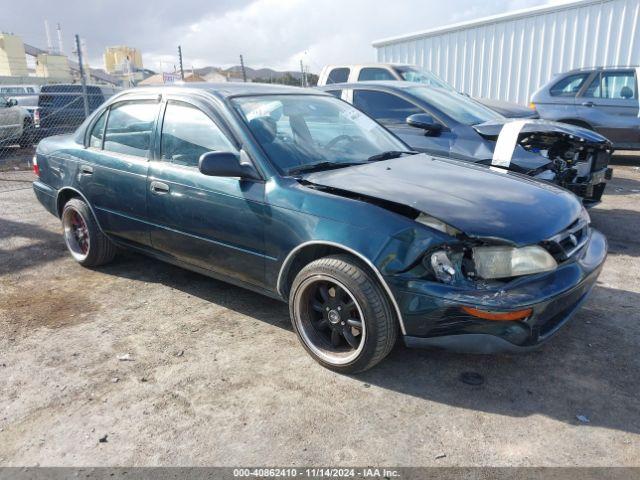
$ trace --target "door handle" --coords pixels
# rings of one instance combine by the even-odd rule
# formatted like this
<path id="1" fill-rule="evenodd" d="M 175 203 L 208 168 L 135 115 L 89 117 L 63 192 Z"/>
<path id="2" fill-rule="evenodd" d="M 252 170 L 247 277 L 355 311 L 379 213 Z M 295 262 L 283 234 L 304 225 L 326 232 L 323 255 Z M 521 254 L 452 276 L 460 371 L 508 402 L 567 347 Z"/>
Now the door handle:
<path id="1" fill-rule="evenodd" d="M 81 165 L 80 168 L 80 174 L 83 175 L 92 175 L 93 173 L 93 167 L 92 167 L 88 165 Z"/>
<path id="2" fill-rule="evenodd" d="M 151 192 L 155 194 L 164 194 L 168 193 L 170 189 L 168 185 L 164 183 L 156 181 L 152 181 L 150 185 Z"/>
<path id="3" fill-rule="evenodd" d="M 594 105 L 595 104 L 591 101 L 587 101 L 582 103 L 582 106 L 589 107 L 593 107 Z"/>

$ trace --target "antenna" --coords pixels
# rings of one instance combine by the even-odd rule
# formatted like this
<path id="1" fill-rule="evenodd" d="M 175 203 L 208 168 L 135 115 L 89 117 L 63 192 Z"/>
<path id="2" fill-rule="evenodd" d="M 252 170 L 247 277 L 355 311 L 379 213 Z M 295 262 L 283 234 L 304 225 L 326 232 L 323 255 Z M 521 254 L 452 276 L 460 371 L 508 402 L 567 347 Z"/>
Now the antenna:
<path id="1" fill-rule="evenodd" d="M 60 54 L 64 54 L 62 32 L 60 23 L 57 23 L 56 30 L 57 30 L 58 44 L 58 49 Z"/>
<path id="2" fill-rule="evenodd" d="M 53 47 L 51 39 L 50 31 L 49 27 L 48 20 L 44 20 L 45 31 L 47 43 L 48 52 L 50 53 L 53 51 Z"/>

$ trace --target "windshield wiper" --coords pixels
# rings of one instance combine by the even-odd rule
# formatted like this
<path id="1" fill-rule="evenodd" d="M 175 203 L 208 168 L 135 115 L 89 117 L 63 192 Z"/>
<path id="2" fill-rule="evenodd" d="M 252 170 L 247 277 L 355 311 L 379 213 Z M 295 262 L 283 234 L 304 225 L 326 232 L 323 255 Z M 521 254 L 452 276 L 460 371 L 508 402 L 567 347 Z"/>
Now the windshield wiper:
<path id="1" fill-rule="evenodd" d="M 405 154 L 410 155 L 418 154 L 420 152 L 414 151 L 391 151 L 387 151 L 377 154 L 371 156 L 366 159 L 370 162 L 375 161 L 379 161 L 397 158 Z"/>
<path id="2" fill-rule="evenodd" d="M 340 168 L 350 166 L 359 165 L 363 162 L 338 162 L 324 161 L 322 162 L 302 165 L 294 167 L 287 170 L 288 175 L 298 174 L 335 168 Z"/>

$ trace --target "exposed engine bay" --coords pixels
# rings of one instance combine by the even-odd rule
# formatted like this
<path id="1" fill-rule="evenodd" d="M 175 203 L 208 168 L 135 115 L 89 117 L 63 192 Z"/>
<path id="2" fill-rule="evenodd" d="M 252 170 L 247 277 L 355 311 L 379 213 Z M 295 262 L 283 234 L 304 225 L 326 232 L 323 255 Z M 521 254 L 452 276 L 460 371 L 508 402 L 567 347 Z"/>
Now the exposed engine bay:
<path id="1" fill-rule="evenodd" d="M 491 165 L 530 175 L 537 179 L 551 182 L 568 189 L 582 198 L 586 205 L 592 205 L 600 201 L 607 181 L 612 178 L 612 171 L 608 166 L 613 150 L 612 144 L 597 133 L 576 126 L 540 120 L 517 120 L 500 126 L 489 124 L 483 124 L 475 127 L 478 132 L 486 138 L 497 141 Z M 530 170 L 525 170 L 523 161 L 527 153 L 548 159 L 549 163 Z"/>

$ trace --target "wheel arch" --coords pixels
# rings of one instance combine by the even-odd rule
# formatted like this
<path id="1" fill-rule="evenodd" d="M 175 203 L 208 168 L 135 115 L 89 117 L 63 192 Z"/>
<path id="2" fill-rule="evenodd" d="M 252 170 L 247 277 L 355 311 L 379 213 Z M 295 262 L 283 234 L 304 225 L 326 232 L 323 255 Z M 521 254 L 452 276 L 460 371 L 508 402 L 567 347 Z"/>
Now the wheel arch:
<path id="1" fill-rule="evenodd" d="M 380 272 L 371 261 L 362 254 L 351 248 L 339 243 L 327 241 L 308 241 L 297 246 L 288 253 L 280 269 L 277 281 L 277 292 L 284 300 L 288 300 L 289 290 L 297 273 L 306 265 L 310 262 L 328 255 L 337 254 L 345 254 L 354 258 L 370 273 L 378 280 L 391 304 L 397 318 L 402 334 L 406 336 L 406 332 L 401 312 L 398 304 L 389 286 Z"/>
<path id="2" fill-rule="evenodd" d="M 84 195 L 80 191 L 73 187 L 62 187 L 58 192 L 56 200 L 56 211 L 59 218 L 61 218 L 63 209 L 65 204 L 70 200 L 74 198 L 79 198 L 85 202 L 88 206 L 100 231 L 106 235 L 99 221 L 91 204 Z"/>

